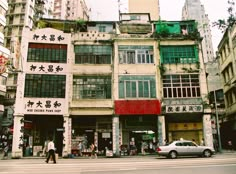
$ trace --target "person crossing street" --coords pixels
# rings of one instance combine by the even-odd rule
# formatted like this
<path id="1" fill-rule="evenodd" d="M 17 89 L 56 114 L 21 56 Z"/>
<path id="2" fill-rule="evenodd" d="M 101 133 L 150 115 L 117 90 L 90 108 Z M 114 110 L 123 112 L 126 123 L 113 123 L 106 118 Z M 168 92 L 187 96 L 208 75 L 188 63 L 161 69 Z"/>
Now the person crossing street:
<path id="1" fill-rule="evenodd" d="M 48 149 L 47 147 L 48 151 L 48 155 L 47 158 L 45 162 L 48 163 L 51 156 L 52 158 L 54 163 L 56 163 L 55 154 L 55 146 L 52 138 L 50 138 L 50 141 L 48 143 Z"/>

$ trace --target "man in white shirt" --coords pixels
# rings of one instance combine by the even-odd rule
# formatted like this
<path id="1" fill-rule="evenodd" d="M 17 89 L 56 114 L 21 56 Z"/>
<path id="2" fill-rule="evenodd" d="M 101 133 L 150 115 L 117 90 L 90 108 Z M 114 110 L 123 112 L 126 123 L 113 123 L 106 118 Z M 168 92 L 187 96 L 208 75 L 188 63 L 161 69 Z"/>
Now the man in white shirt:
<path id="1" fill-rule="evenodd" d="M 55 146 L 53 141 L 51 137 L 50 140 L 48 143 L 48 149 L 47 147 L 48 151 L 48 156 L 45 162 L 48 163 L 49 160 L 52 155 L 53 162 L 56 163 L 55 156 Z"/>

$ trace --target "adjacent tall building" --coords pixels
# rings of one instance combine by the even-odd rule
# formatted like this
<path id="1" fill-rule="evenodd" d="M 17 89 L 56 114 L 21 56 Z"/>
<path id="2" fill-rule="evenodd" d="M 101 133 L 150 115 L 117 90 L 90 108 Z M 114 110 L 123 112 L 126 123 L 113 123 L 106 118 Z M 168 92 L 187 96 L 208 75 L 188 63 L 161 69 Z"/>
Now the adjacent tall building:
<path id="1" fill-rule="evenodd" d="M 214 53 L 213 49 L 211 31 L 210 26 L 210 22 L 208 16 L 205 11 L 204 7 L 201 3 L 200 0 L 186 0 L 184 6 L 182 10 L 182 20 L 188 20 L 193 19 L 191 20 L 196 20 L 198 29 L 202 38 L 203 38 L 201 46 L 202 51 L 203 55 L 204 63 L 215 60 L 214 59 Z"/>
<path id="2" fill-rule="evenodd" d="M 160 13 L 159 0 L 128 0 L 128 9 L 129 13 L 149 13 L 152 21 L 156 21 L 159 20 L 160 16 Z"/>
<path id="3" fill-rule="evenodd" d="M 59 19 L 66 20 L 64 19 L 71 20 L 85 20 L 85 21 L 89 20 L 89 10 L 85 2 L 85 0 L 54 0 L 54 7 L 53 18 L 55 19 Z"/>
<path id="4" fill-rule="evenodd" d="M 199 48 L 201 49 L 203 58 L 205 65 L 206 75 L 207 79 L 210 103 L 209 103 L 212 107 L 212 125 L 215 142 L 221 140 L 218 138 L 217 125 L 218 120 L 216 115 L 218 114 L 219 118 L 222 118 L 224 114 L 223 83 L 220 76 L 219 66 L 214 54 L 213 49 L 211 32 L 210 23 L 208 16 L 205 11 L 204 7 L 201 3 L 200 0 L 186 0 L 184 6 L 182 10 L 182 19 L 185 20 L 191 19 L 196 20 L 198 29 L 202 38 L 201 46 Z"/>

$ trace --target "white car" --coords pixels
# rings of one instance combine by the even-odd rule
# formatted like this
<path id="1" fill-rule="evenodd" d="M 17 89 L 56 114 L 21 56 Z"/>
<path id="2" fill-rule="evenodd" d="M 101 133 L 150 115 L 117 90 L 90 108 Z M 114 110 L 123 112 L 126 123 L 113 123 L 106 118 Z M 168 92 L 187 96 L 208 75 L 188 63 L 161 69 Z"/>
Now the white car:
<path id="1" fill-rule="evenodd" d="M 177 141 L 174 141 L 164 146 L 160 146 L 156 148 L 157 153 L 161 156 L 165 156 L 173 159 L 178 157 L 179 156 L 196 156 L 211 157 L 214 153 L 215 155 L 215 151 L 213 147 L 204 146 L 200 146 L 195 143 L 191 141 L 185 140 L 181 140 Z"/>

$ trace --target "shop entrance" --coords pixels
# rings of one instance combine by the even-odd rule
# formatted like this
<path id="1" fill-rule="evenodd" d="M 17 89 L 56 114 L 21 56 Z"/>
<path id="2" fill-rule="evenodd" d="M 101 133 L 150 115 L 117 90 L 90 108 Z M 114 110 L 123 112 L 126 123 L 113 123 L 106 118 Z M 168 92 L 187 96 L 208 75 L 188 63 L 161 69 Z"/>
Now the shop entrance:
<path id="1" fill-rule="evenodd" d="M 144 130 L 142 131 L 130 131 L 129 136 L 130 134 L 130 149 L 133 145 L 134 146 L 136 147 L 133 147 L 137 149 L 137 153 L 141 153 L 141 148 L 142 144 L 145 144 L 146 146 L 145 152 L 151 153 L 155 152 L 155 148 L 157 144 L 156 138 L 156 133 L 154 131 L 150 130 Z"/>
<path id="2" fill-rule="evenodd" d="M 200 144 L 201 137 L 199 135 L 199 131 L 178 131 L 174 132 L 171 132 L 171 137 L 169 137 L 170 142 L 171 141 L 176 140 L 180 140 L 178 139 L 182 138 L 186 140 L 196 140 L 194 141 L 198 144 Z"/>
<path id="3" fill-rule="evenodd" d="M 43 155 L 43 150 L 46 139 L 47 141 L 51 136 L 53 139 L 55 144 L 56 152 L 57 153 L 61 156 L 62 155 L 63 145 L 63 116 L 48 116 L 40 115 L 42 116 L 30 115 L 26 115 L 24 119 L 24 124 L 29 126 L 24 129 L 24 134 L 23 155 L 26 156 L 39 156 Z M 32 123 L 30 124 L 30 128 L 28 123 Z"/>
<path id="4" fill-rule="evenodd" d="M 98 150 L 102 153 L 100 154 L 104 154 L 105 156 L 106 149 L 108 150 L 112 150 L 112 132 L 99 132 L 98 135 Z"/>

